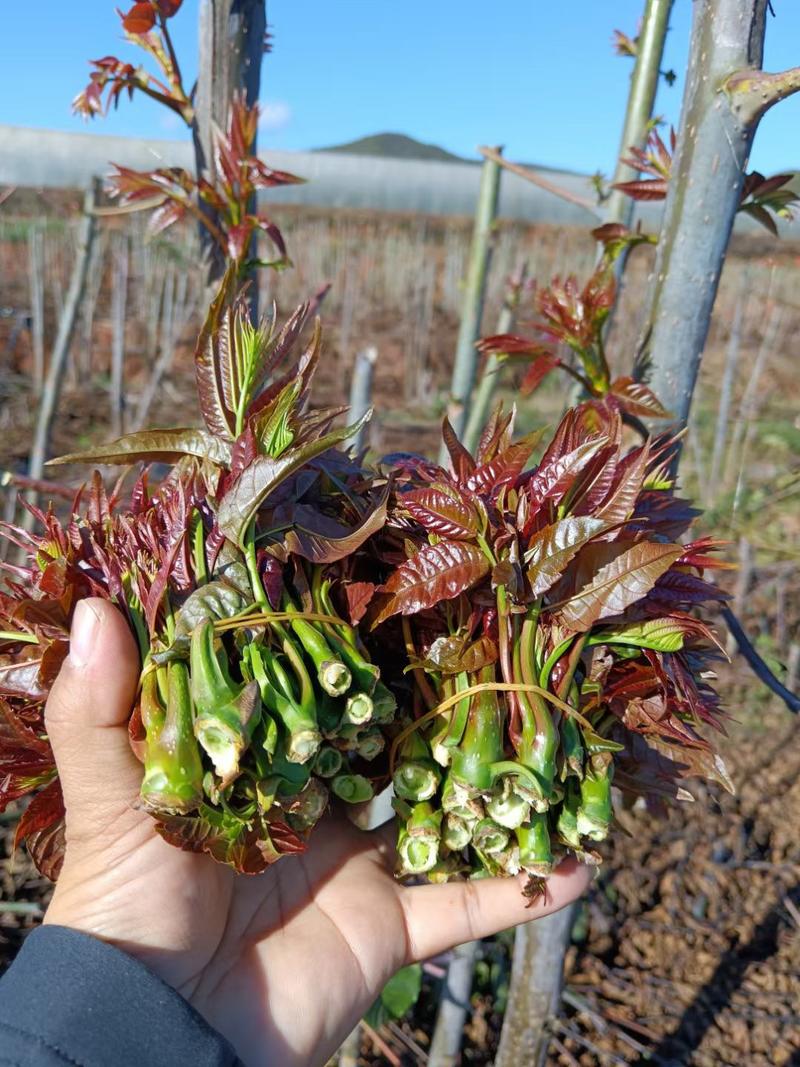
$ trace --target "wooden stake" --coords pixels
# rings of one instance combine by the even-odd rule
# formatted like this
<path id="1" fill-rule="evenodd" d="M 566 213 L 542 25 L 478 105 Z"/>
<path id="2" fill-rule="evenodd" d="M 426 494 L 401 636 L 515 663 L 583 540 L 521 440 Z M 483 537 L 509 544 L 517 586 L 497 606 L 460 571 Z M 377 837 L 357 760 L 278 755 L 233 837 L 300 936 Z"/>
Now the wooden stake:
<path id="1" fill-rule="evenodd" d="M 476 376 L 478 357 L 476 346 L 480 333 L 486 284 L 493 246 L 500 185 L 501 169 L 496 159 L 486 158 L 482 168 L 464 295 L 447 415 L 459 438 L 464 431 Z M 448 459 L 446 449 L 442 446 L 440 462 L 445 463 Z M 501 148 L 495 148 L 494 153 L 499 155 Z"/>
<path id="2" fill-rule="evenodd" d="M 83 213 L 78 229 L 78 250 L 63 311 L 59 321 L 58 330 L 42 395 L 28 469 L 29 476 L 34 479 L 41 478 L 45 461 L 48 454 L 53 420 L 60 396 L 66 362 L 87 278 L 88 266 L 97 231 L 96 223 L 93 212 L 99 190 L 99 180 L 94 178 L 84 197 Z M 26 510 L 23 520 L 26 529 L 30 529 L 32 517 Z M 37 495 L 33 492 L 28 498 L 35 500 Z"/>

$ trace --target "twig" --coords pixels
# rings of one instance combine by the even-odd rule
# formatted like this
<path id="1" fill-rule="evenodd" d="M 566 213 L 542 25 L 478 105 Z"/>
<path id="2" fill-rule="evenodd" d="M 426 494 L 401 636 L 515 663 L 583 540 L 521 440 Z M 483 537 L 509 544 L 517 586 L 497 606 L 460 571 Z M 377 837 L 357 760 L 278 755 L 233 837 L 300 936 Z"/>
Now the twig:
<path id="1" fill-rule="evenodd" d="M 421 1046 L 394 1021 L 389 1020 L 386 1025 L 395 1037 L 406 1045 L 414 1054 L 423 1065 L 429 1063 L 429 1056 Z"/>
<path id="2" fill-rule="evenodd" d="M 791 916 L 799 930 L 800 928 L 800 912 L 788 894 L 783 897 L 782 902 L 784 906 Z"/>
<path id="3" fill-rule="evenodd" d="M 497 150 L 489 147 L 481 146 L 478 151 L 486 158 L 491 160 L 520 177 L 542 188 L 560 198 L 590 211 L 594 216 L 599 217 L 596 204 L 590 200 L 568 190 L 542 177 L 534 171 L 505 159 Z"/>
<path id="4" fill-rule="evenodd" d="M 38 917 L 42 915 L 44 910 L 40 904 L 36 902 L 24 901 L 0 901 L 0 914 L 10 914 L 29 915 Z"/>
<path id="5" fill-rule="evenodd" d="M 621 1027 L 627 1027 L 652 1040 L 657 1040 L 657 1036 L 645 1027 L 616 1013 L 611 1009 L 594 1006 L 584 997 L 566 988 L 562 993 L 562 1000 L 580 1013 L 586 1014 L 594 1023 L 602 1034 L 609 1030 L 609 1022 L 613 1022 L 619 1039 L 641 1054 L 649 1054 L 650 1050 L 627 1034 L 622 1032 Z"/>
<path id="6" fill-rule="evenodd" d="M 722 605 L 721 612 L 729 629 L 736 641 L 738 649 L 758 678 L 785 703 L 788 709 L 795 714 L 800 713 L 800 698 L 788 690 L 775 675 L 748 639 L 739 621 L 729 607 Z"/>
<path id="7" fill-rule="evenodd" d="M 570 1067 L 580 1067 L 579 1061 L 572 1055 L 560 1039 L 556 1036 L 552 1034 L 551 1041 L 553 1046 L 567 1061 Z"/>
<path id="8" fill-rule="evenodd" d="M 390 1047 L 370 1025 L 366 1021 L 362 1020 L 361 1025 L 367 1035 L 377 1049 L 389 1062 L 394 1067 L 401 1067 L 401 1061 L 394 1051 Z"/>
<path id="9" fill-rule="evenodd" d="M 587 1050 L 591 1052 L 600 1060 L 609 1062 L 620 1067 L 629 1067 L 628 1062 L 620 1057 L 602 1049 L 585 1037 L 575 1028 L 563 1023 L 561 1020 L 554 1019 L 553 1024 L 557 1030 L 566 1036 L 584 1046 Z"/>
<path id="10" fill-rule="evenodd" d="M 34 479 L 8 470 L 0 471 L 0 489 L 11 486 L 21 489 L 27 489 L 43 495 L 72 501 L 75 496 L 75 490 L 58 483 L 40 479 Z"/>

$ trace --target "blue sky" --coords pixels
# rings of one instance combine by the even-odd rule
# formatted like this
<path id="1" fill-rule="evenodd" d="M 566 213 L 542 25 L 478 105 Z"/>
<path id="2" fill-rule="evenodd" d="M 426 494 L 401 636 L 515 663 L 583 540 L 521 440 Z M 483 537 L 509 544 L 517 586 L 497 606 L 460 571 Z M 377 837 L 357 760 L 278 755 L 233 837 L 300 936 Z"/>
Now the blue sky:
<path id="1" fill-rule="evenodd" d="M 631 62 L 614 55 L 610 41 L 615 27 L 634 34 L 644 0 L 574 0 L 570 3 L 531 0 L 406 0 L 402 3 L 377 0 L 268 0 L 268 17 L 274 36 L 274 52 L 264 58 L 262 80 L 265 109 L 261 148 L 303 149 L 328 145 L 387 130 L 402 132 L 468 156 L 479 143 L 503 143 L 510 158 L 589 172 L 613 169 Z M 114 0 L 30 0 L 25 4 L 5 2 L 0 47 L 0 122 L 68 130 L 84 128 L 83 121 L 70 115 L 69 101 L 86 82 L 87 60 L 112 53 L 128 59 L 135 53 L 122 39 Z M 762 121 L 751 164 L 766 172 L 800 167 L 800 96 L 780 104 Z M 88 125 L 98 132 L 165 137 L 184 136 L 175 118 L 144 98 Z M 795 0 L 772 0 L 777 17 L 769 20 L 765 66 L 773 70 L 800 64 L 800 4 Z M 692 0 L 675 0 L 664 66 L 685 70 Z M 188 80 L 194 75 L 198 0 L 187 0 L 171 25 Z M 670 88 L 662 84 L 656 109 L 669 120 L 677 121 L 683 82 Z M 35 37 L 31 31 L 31 12 L 35 11 Z"/>

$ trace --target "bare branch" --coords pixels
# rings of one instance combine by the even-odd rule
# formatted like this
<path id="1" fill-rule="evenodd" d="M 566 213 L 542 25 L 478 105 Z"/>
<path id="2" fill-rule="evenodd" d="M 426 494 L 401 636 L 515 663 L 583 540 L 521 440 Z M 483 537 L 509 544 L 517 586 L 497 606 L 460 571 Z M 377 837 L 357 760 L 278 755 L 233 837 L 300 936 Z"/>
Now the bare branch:
<path id="1" fill-rule="evenodd" d="M 723 605 L 721 612 L 731 633 L 735 639 L 738 649 L 758 678 L 785 703 L 788 709 L 795 714 L 800 714 L 800 698 L 788 690 L 779 680 L 756 650 L 745 633 L 741 624 L 729 607 Z"/>
<path id="2" fill-rule="evenodd" d="M 595 203 L 542 177 L 533 170 L 507 160 L 495 149 L 481 145 L 479 151 L 483 157 L 496 163 L 520 177 L 564 200 L 586 209 L 599 219 L 599 214 Z"/>

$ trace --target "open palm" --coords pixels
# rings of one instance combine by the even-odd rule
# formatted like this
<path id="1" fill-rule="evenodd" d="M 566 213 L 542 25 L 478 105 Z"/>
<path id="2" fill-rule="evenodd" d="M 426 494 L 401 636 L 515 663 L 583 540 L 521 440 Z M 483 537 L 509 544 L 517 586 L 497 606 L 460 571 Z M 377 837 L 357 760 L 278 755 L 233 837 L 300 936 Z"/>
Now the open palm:
<path id="1" fill-rule="evenodd" d="M 232 1043 L 247 1067 L 263 1064 L 308 1065 L 324 1063 L 398 967 L 555 910 L 579 896 L 588 882 L 588 871 L 576 864 L 564 864 L 549 881 L 547 898 L 529 908 L 516 879 L 501 879 L 404 888 L 393 879 L 393 836 L 388 829 L 363 833 L 341 817 L 328 817 L 315 831 L 306 854 L 286 857 L 260 876 L 240 876 L 205 855 L 180 852 L 155 835 L 151 817 L 135 807 L 142 772 L 129 747 L 126 726 L 139 672 L 136 651 L 123 617 L 105 601 L 91 599 L 78 607 L 71 652 L 47 704 L 47 725 L 61 776 L 67 812 L 67 854 L 45 922 L 68 926 L 109 941 L 143 961 L 187 1000 Z"/>

